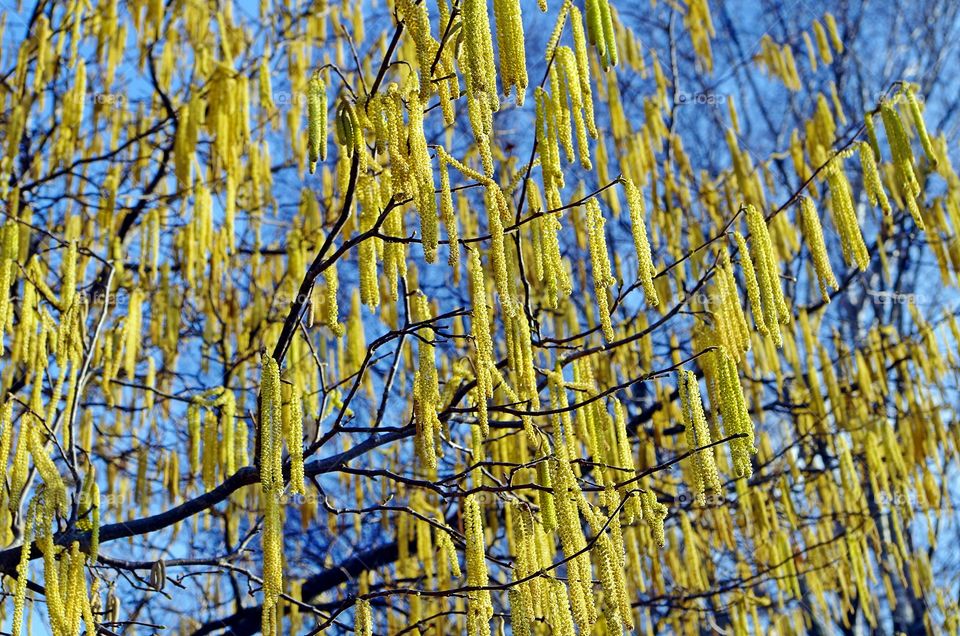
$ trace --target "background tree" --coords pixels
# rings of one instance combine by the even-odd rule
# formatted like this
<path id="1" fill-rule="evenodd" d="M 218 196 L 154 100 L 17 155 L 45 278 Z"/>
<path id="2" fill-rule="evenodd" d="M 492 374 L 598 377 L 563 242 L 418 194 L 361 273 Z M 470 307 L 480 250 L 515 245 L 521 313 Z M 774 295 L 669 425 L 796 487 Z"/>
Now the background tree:
<path id="1" fill-rule="evenodd" d="M 956 272 L 960 264 L 960 194 L 956 173 L 958 8 L 953 2 L 796 4 L 546 2 L 398 0 L 394 3 L 41 1 L 5 11 L 0 65 L 1 323 L 3 349 L 0 459 L 7 468 L 0 499 L 3 630 L 16 633 L 341 633 L 619 633 L 925 633 L 957 630 L 956 517 L 950 483 L 957 470 Z"/>

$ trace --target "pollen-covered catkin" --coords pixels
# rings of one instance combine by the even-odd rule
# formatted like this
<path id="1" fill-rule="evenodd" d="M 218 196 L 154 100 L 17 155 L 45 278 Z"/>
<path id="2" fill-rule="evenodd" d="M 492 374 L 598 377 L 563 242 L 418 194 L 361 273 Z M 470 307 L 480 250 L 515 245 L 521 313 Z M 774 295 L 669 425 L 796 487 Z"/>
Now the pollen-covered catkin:
<path id="1" fill-rule="evenodd" d="M 850 185 L 842 166 L 842 156 L 832 159 L 825 170 L 831 197 L 830 202 L 835 224 L 841 239 L 841 245 L 844 256 L 848 263 L 857 265 L 861 271 L 866 271 L 870 258 L 862 234 L 853 202 Z M 923 221 L 919 220 L 918 225 Z"/>
<path id="2" fill-rule="evenodd" d="M 614 333 L 611 320 L 609 304 L 607 295 L 608 288 L 617 281 L 612 275 L 604 228 L 605 221 L 596 198 L 592 198 L 586 202 L 587 220 L 586 220 L 593 274 L 595 298 L 598 308 L 602 332 L 607 341 L 614 341 Z"/>
<path id="3" fill-rule="evenodd" d="M 763 321 L 776 346 L 780 346 L 782 342 L 780 324 L 786 322 L 785 317 L 780 311 L 783 299 L 778 267 L 774 254 L 766 222 L 762 214 L 753 205 L 748 205 L 746 215 L 752 246 L 750 254 L 756 275 Z M 755 317 L 757 307 L 753 306 Z"/>
<path id="4" fill-rule="evenodd" d="M 308 82 L 307 93 L 308 119 L 308 134 L 309 170 L 311 174 L 315 172 L 317 162 L 326 159 L 327 149 L 327 117 L 326 88 L 325 83 L 319 73 L 315 73 Z"/>
<path id="5" fill-rule="evenodd" d="M 19 245 L 19 231 L 18 224 L 11 220 L 4 224 L 0 230 L 0 353 L 4 352 L 3 337 L 6 331 L 11 306 L 10 299 L 10 292 L 14 274 L 16 270 L 14 266 L 18 257 Z"/>
<path id="6" fill-rule="evenodd" d="M 583 17 L 579 9 L 571 3 L 567 2 L 563 6 L 570 6 L 570 20 L 574 46 L 573 46 L 584 109 L 584 117 L 589 135 L 594 139 L 598 138 L 598 133 L 595 122 L 593 98 L 590 77 L 590 70 L 587 52 L 586 39 L 583 22 Z"/>
<path id="7" fill-rule="evenodd" d="M 34 528 L 37 521 L 38 514 L 37 509 L 39 500 L 35 497 L 29 504 L 24 526 L 24 534 L 19 561 L 16 568 L 16 582 L 14 588 L 14 609 L 11 626 L 11 634 L 17 635 L 21 634 L 22 621 L 24 612 L 30 562 L 31 558 L 31 549 L 33 545 Z"/>
<path id="8" fill-rule="evenodd" d="M 659 305 L 659 298 L 653 282 L 653 276 L 655 272 L 647 233 L 644 208 L 642 195 L 631 179 L 625 177 L 623 181 L 631 219 L 633 239 L 638 259 L 638 276 L 649 304 L 653 306 Z"/>
<path id="9" fill-rule="evenodd" d="M 464 532 L 466 543 L 467 586 L 485 588 L 489 583 L 481 508 L 476 493 L 466 496 L 463 506 Z M 493 614 L 493 608 L 489 591 L 483 589 L 468 592 L 468 616 L 467 623 L 469 636 L 481 636 L 490 634 L 489 622 Z"/>
<path id="10" fill-rule="evenodd" d="M 486 438 L 489 432 L 487 400 L 493 397 L 493 383 L 491 369 L 495 363 L 492 340 L 490 331 L 491 327 L 483 269 L 478 251 L 470 250 L 470 269 L 472 292 L 472 313 L 471 328 L 475 349 L 475 368 L 476 378 L 475 401 L 478 412 L 480 439 Z"/>
<path id="11" fill-rule="evenodd" d="M 295 386 L 291 392 L 290 417 L 286 443 L 290 458 L 290 491 L 295 494 L 305 494 L 304 475 L 303 436 L 303 418 L 302 395 L 301 390 Z"/>
<path id="12" fill-rule="evenodd" d="M 730 442 L 731 457 L 735 473 L 739 476 L 752 476 L 751 456 L 758 451 L 754 446 L 754 427 L 747 408 L 735 360 L 721 347 L 714 352 L 714 364 L 717 371 L 720 408 L 726 435 L 742 435 Z"/>
<path id="13" fill-rule="evenodd" d="M 271 633 L 275 630 L 279 608 L 278 601 L 283 588 L 282 578 L 283 558 L 283 511 L 279 500 L 283 489 L 282 457 L 283 427 L 281 414 L 282 400 L 279 365 L 269 354 L 263 353 L 262 360 L 259 421 L 261 491 L 260 496 L 264 519 L 262 536 L 264 601 L 261 616 L 263 633 Z"/>
<path id="14" fill-rule="evenodd" d="M 522 20 L 521 0 L 494 0 L 493 5 L 496 24 L 500 66 L 500 77 L 505 95 L 509 97 L 512 88 L 516 88 L 516 98 L 518 107 L 523 105 L 528 81 L 525 57 L 524 34 Z"/>
<path id="15" fill-rule="evenodd" d="M 272 357 L 265 353 L 262 358 L 262 368 L 259 417 L 260 457 L 260 478 L 264 490 L 274 491 L 282 486 L 282 444 L 281 395 L 280 374 L 278 364 Z"/>
<path id="16" fill-rule="evenodd" d="M 438 415 L 440 407 L 440 396 L 434 344 L 434 329 L 425 326 L 420 332 L 419 347 L 419 363 L 414 382 L 416 425 L 416 447 L 421 460 L 427 469 L 434 470 L 437 465 L 437 447 L 439 440 L 441 425 Z M 418 322 L 429 322 L 432 317 L 429 302 L 424 294 L 416 294 L 413 300 L 414 314 Z"/>
<path id="17" fill-rule="evenodd" d="M 369 601 L 365 599 L 358 599 L 355 608 L 355 624 L 354 631 L 357 636 L 372 636 L 373 632 L 372 625 L 372 619 L 371 606 Z"/>
<path id="18" fill-rule="evenodd" d="M 939 162 L 928 132 L 921 109 L 919 101 L 912 86 L 909 86 L 905 91 L 908 107 L 923 149 L 926 156 L 931 165 L 936 167 Z"/>
<path id="19" fill-rule="evenodd" d="M 892 212 L 891 206 L 882 184 L 881 177 L 876 162 L 874 152 L 870 144 L 866 141 L 862 141 L 858 145 L 863 175 L 864 188 L 872 205 L 879 205 L 883 211 L 884 215 L 889 216 Z"/>
<path id="20" fill-rule="evenodd" d="M 705 505 L 707 492 L 712 491 L 716 493 L 722 492 L 722 487 L 716 465 L 713 448 L 706 448 L 712 441 L 703 408 L 698 379 L 692 371 L 680 370 L 678 383 L 683 412 L 687 443 L 691 450 L 698 449 L 694 454 L 697 481 L 696 496 L 698 505 Z"/>
<path id="21" fill-rule="evenodd" d="M 800 228 L 809 249 L 818 280 L 819 288 L 826 303 L 830 301 L 830 297 L 827 287 L 837 290 L 839 286 L 831 267 L 823 236 L 822 229 L 817 211 L 812 200 L 806 196 L 800 198 Z"/>
<path id="22" fill-rule="evenodd" d="M 668 513 L 668 507 L 659 502 L 654 492 L 648 487 L 641 491 L 640 496 L 642 516 L 648 526 L 654 541 L 658 547 L 664 547 L 665 542 L 664 521 Z"/>
<path id="23" fill-rule="evenodd" d="M 910 212 L 918 228 L 924 230 L 924 222 L 917 203 L 917 198 L 921 193 L 920 185 L 916 177 L 913 164 L 913 155 L 908 138 L 899 114 L 889 100 L 884 100 L 881 104 L 881 115 L 891 152 L 892 158 L 901 190 Z"/>
<path id="24" fill-rule="evenodd" d="M 463 58 L 466 62 L 464 70 L 468 100 L 476 102 L 475 107 L 495 111 L 499 109 L 499 101 L 496 88 L 497 76 L 494 60 L 494 52 L 486 0 L 464 0 L 462 4 L 462 30 L 464 41 L 464 53 Z M 475 134 L 481 132 L 475 124 L 474 128 Z"/>

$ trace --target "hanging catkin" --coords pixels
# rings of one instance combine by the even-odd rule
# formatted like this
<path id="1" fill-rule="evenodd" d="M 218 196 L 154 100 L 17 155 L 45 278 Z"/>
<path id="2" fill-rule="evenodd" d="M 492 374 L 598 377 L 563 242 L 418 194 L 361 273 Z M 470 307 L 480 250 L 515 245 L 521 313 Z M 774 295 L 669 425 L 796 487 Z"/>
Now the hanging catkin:
<path id="1" fill-rule="evenodd" d="M 820 220 L 811 198 L 807 197 L 800 197 L 800 215 L 799 224 L 812 258 L 822 296 L 826 302 L 830 302 L 830 296 L 827 288 L 839 289 L 839 285 L 832 270 L 824 241 Z"/>
<path id="2" fill-rule="evenodd" d="M 604 229 L 605 222 L 597 200 L 593 198 L 586 203 L 587 217 L 586 221 L 594 283 L 595 300 L 597 304 L 603 335 L 608 342 L 614 340 L 614 336 L 607 293 L 608 288 L 616 282 L 611 272 L 611 268 Z"/>
<path id="3" fill-rule="evenodd" d="M 315 171 L 317 162 L 326 160 L 327 148 L 327 119 L 326 86 L 319 73 L 315 73 L 308 82 L 307 93 L 308 119 L 308 132 L 309 170 L 312 175 Z"/>
<path id="4" fill-rule="evenodd" d="M 644 208 L 642 195 L 631 179 L 624 177 L 623 181 L 630 213 L 633 238 L 638 260 L 638 277 L 643 287 L 648 303 L 652 306 L 657 306 L 660 302 L 653 282 L 654 268 L 647 233 Z"/>
<path id="5" fill-rule="evenodd" d="M 490 583 L 486 562 L 486 551 L 481 510 L 477 495 L 471 493 L 463 502 L 464 533 L 466 540 L 466 552 L 467 586 L 484 587 Z M 470 636 L 490 635 L 489 622 L 493 614 L 493 608 L 489 591 L 482 589 L 468 592 L 468 606 L 467 631 Z"/>

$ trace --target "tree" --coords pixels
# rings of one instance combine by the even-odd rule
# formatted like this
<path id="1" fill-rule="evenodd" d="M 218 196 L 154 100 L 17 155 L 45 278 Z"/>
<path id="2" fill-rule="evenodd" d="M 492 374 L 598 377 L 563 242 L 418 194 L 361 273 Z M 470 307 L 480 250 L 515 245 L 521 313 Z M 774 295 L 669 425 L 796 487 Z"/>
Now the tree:
<path id="1" fill-rule="evenodd" d="M 269 3 L 196 2 L 38 2 L 8 16 L 2 42 L 0 313 L 3 352 L 0 460 L 8 468 L 0 497 L 4 632 L 84 633 L 435 633 L 760 633 L 957 632 L 956 569 L 948 544 L 956 529 L 950 482 L 957 469 L 957 321 L 952 301 L 960 262 L 960 183 L 950 161 L 956 149 L 956 84 L 943 63 L 958 26 L 956 5 L 933 1 L 897 12 L 866 3 L 812 15 L 772 5 L 773 24 L 751 28 L 759 16 L 698 0 L 660 4 L 499 0 Z M 894 51 L 917 32 L 927 46 L 893 63 Z"/>

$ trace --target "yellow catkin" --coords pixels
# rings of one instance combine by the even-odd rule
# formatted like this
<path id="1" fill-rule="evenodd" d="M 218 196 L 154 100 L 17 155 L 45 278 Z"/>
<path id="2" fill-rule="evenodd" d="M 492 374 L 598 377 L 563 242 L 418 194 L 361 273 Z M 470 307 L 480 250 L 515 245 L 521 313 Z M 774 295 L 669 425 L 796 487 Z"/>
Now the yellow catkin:
<path id="1" fill-rule="evenodd" d="M 450 573 L 455 577 L 460 578 L 462 574 L 459 562 L 458 554 L 451 538 L 447 532 L 437 532 L 436 538 L 440 554 L 446 559 L 450 567 Z"/>
<path id="2" fill-rule="evenodd" d="M 687 443 L 690 449 L 703 448 L 712 442 L 702 404 L 699 383 L 695 374 L 687 370 L 680 370 L 679 375 L 679 388 L 684 417 Z M 699 505 L 705 505 L 707 492 L 712 491 L 716 493 L 723 492 L 716 465 L 713 448 L 704 448 L 695 452 L 693 457 L 696 469 L 697 482 L 696 499 Z"/>
<path id="3" fill-rule="evenodd" d="M 743 271 L 744 286 L 747 291 L 747 297 L 750 302 L 750 307 L 753 312 L 753 320 L 757 326 L 757 330 L 764 336 L 771 332 L 764 319 L 763 312 L 763 306 L 760 296 L 760 286 L 757 280 L 757 276 L 746 240 L 740 232 L 736 232 L 734 236 L 740 256 L 740 267 Z"/>
<path id="4" fill-rule="evenodd" d="M 429 18 L 426 3 L 409 0 L 402 0 L 396 3 L 399 15 L 409 32 L 415 48 L 420 77 L 419 90 L 423 95 L 428 95 L 432 92 L 431 79 L 431 69 L 439 45 L 431 36 Z"/>
<path id="5" fill-rule="evenodd" d="M 889 216 L 892 212 L 891 206 L 882 184 L 881 177 L 876 162 L 874 152 L 869 142 L 863 141 L 858 143 L 859 154 L 863 175 L 864 187 L 870 201 L 874 205 L 879 205 L 885 215 Z"/>
<path id="6" fill-rule="evenodd" d="M 38 516 L 37 507 L 37 498 L 30 502 L 24 526 L 24 534 L 19 561 L 16 568 L 16 583 L 14 589 L 14 609 L 11 626 L 11 634 L 20 636 L 24 610 L 31 554 L 31 549 L 33 544 L 34 528 Z"/>
<path id="7" fill-rule="evenodd" d="M 607 69 L 618 64 L 618 50 L 613 21 L 612 10 L 610 6 L 609 0 L 595 0 L 600 13 L 600 19 L 603 36 L 603 67 Z"/>
<path id="8" fill-rule="evenodd" d="M 14 265 L 18 258 L 19 244 L 19 231 L 18 224 L 14 221 L 7 221 L 0 230 L 0 354 L 3 349 L 3 337 L 6 332 L 11 307 L 10 298 L 10 291 L 16 269 Z"/>
<path id="9" fill-rule="evenodd" d="M 518 310 L 518 305 L 513 297 L 512 288 L 512 279 L 508 274 L 505 246 L 504 221 L 509 219 L 509 205 L 502 189 L 496 183 L 489 181 L 486 188 L 487 215 L 491 237 L 490 246 L 490 257 L 494 280 L 503 310 L 506 315 L 511 316 Z"/>
<path id="10" fill-rule="evenodd" d="M 602 332 L 607 341 L 612 341 L 614 337 L 607 294 L 608 288 L 616 282 L 611 272 L 611 267 L 604 229 L 605 221 L 596 198 L 592 198 L 586 203 L 587 219 L 586 220 L 593 274 L 595 298 L 598 308 Z"/>
<path id="11" fill-rule="evenodd" d="M 662 548 L 665 544 L 664 521 L 668 513 L 667 506 L 659 502 L 655 494 L 652 489 L 648 488 L 641 491 L 640 496 L 642 515 L 651 533 L 653 539 L 657 546 Z"/>
<path id="12" fill-rule="evenodd" d="M 203 428 L 202 473 L 202 480 L 205 489 L 210 490 L 216 486 L 216 479 L 219 450 L 218 422 L 211 412 L 207 411 Z M 139 467 L 143 467 L 138 471 L 138 500 L 142 499 L 143 495 L 140 489 L 141 483 L 141 475 L 145 475 L 147 459 L 143 450 L 147 448 L 143 446 L 141 452 Z"/>
<path id="13" fill-rule="evenodd" d="M 305 494 L 304 475 L 303 436 L 303 421 L 302 392 L 297 386 L 291 391 L 290 418 L 290 423 L 286 441 L 290 459 L 290 491 L 295 494 Z"/>
<path id="14" fill-rule="evenodd" d="M 766 222 L 762 214 L 752 205 L 747 206 L 747 224 L 752 243 L 751 256 L 756 272 L 762 307 L 763 320 L 776 345 L 780 346 L 782 339 L 779 325 L 787 321 L 786 310 L 779 278 L 779 269 L 774 254 Z"/>
<path id="15" fill-rule="evenodd" d="M 466 544 L 467 585 L 471 587 L 484 587 L 490 584 L 486 561 L 486 553 L 481 511 L 477 494 L 471 494 L 466 497 L 463 504 L 464 532 Z M 468 635 L 473 636 L 490 634 L 489 622 L 493 614 L 490 592 L 486 590 L 476 590 L 467 593 L 468 603 Z"/>
<path id="16" fill-rule="evenodd" d="M 327 149 L 327 114 L 326 91 L 325 83 L 319 73 L 315 73 L 308 82 L 307 91 L 308 123 L 308 134 L 309 170 L 311 174 L 315 172 L 317 162 L 326 159 Z"/>
<path id="17" fill-rule="evenodd" d="M 509 97 L 511 93 L 511 89 L 515 88 L 517 105 L 522 107 L 528 82 L 525 58 L 524 35 L 522 20 L 521 0 L 494 0 L 493 5 L 497 31 L 497 36 L 500 64 L 500 77 L 505 95 Z"/>
<path id="18" fill-rule="evenodd" d="M 917 204 L 917 198 L 922 192 L 913 167 L 913 155 L 908 138 L 901 119 L 899 115 L 890 101 L 886 100 L 881 103 L 881 114 L 898 180 L 909 210 L 918 228 L 924 230 L 924 222 Z"/>
<path id="19" fill-rule="evenodd" d="M 282 452 L 281 389 L 279 368 L 276 361 L 269 354 L 264 354 L 262 360 L 262 371 L 260 393 L 259 426 L 260 436 L 260 478 L 264 490 L 274 491 L 282 486 Z"/>
<path id="20" fill-rule="evenodd" d="M 492 337 L 490 331 L 491 327 L 483 269 L 478 252 L 474 249 L 470 254 L 470 267 L 472 294 L 471 330 L 475 348 L 475 369 L 477 385 L 475 391 L 475 401 L 478 412 L 478 419 L 480 439 L 487 438 L 489 431 L 487 400 L 493 397 L 493 381 L 490 369 L 494 366 Z"/>
<path id="21" fill-rule="evenodd" d="M 355 608 L 355 624 L 354 631 L 357 636 L 372 636 L 373 632 L 371 606 L 369 601 L 365 599 L 358 599 Z"/>
<path id="22" fill-rule="evenodd" d="M 127 316 L 124 329 L 124 356 L 123 360 L 124 370 L 128 379 L 134 378 L 139 347 L 142 336 L 142 315 L 143 293 L 138 287 L 130 293 Z"/>
<path id="23" fill-rule="evenodd" d="M 439 223 L 431 159 L 424 130 L 424 125 L 422 95 L 415 91 L 408 96 L 409 124 L 408 142 L 410 151 L 409 160 L 413 170 L 416 206 L 419 214 L 422 243 L 426 263 L 433 263 L 436 258 L 439 235 Z"/>
<path id="24" fill-rule="evenodd" d="M 187 413 L 188 444 L 189 466 L 191 474 L 195 474 L 199 470 L 200 464 L 201 436 L 201 411 L 200 404 L 195 401 L 188 406 Z"/>
<path id="25" fill-rule="evenodd" d="M 813 28 L 817 44 L 821 58 L 825 64 L 832 64 L 833 58 L 826 32 L 821 23 L 817 19 L 813 23 Z"/>
<path id="26" fill-rule="evenodd" d="M 262 608 L 261 621 L 263 633 L 274 633 L 276 629 L 279 606 L 279 597 L 283 589 L 282 577 L 283 563 L 282 549 L 283 533 L 282 515 L 279 492 L 264 490 L 261 494 L 264 519 L 262 535 L 263 567 L 263 590 L 264 600 Z"/>
<path id="27" fill-rule="evenodd" d="M 334 336 L 338 336 L 342 335 L 344 330 L 342 325 L 339 321 L 339 307 L 338 303 L 339 283 L 339 278 L 337 264 L 333 261 L 322 274 L 326 284 L 323 295 L 323 303 L 322 324 L 328 328 Z M 331 248 L 335 248 L 334 244 Z"/>
<path id="28" fill-rule="evenodd" d="M 448 239 L 448 266 L 454 269 L 459 277 L 460 255 L 460 248 L 458 224 L 454 208 L 448 166 L 447 162 L 441 159 L 440 164 L 440 196 L 439 213 L 446 230 Z"/>
<path id="29" fill-rule="evenodd" d="M 770 332 L 763 315 L 763 303 L 760 296 L 760 285 L 757 281 L 757 276 L 746 240 L 740 232 L 736 232 L 734 236 L 740 256 L 740 267 L 743 272 L 744 287 L 747 291 L 747 298 L 750 302 L 750 308 L 753 313 L 753 321 L 761 335 L 767 336 Z"/>
<path id="30" fill-rule="evenodd" d="M 78 246 L 77 241 L 70 241 L 66 253 L 63 258 L 62 267 L 60 299 L 60 308 L 65 311 L 72 306 L 75 295 L 77 282 L 77 252 Z"/>
<path id="31" fill-rule="evenodd" d="M 563 2 L 559 11 L 552 31 L 547 41 L 545 49 L 545 61 L 549 63 L 553 58 L 563 30 L 565 26 L 567 17 L 573 8 L 572 2 L 568 0 Z"/>
<path id="32" fill-rule="evenodd" d="M 579 9 L 571 3 L 567 2 L 564 6 L 570 6 L 570 20 L 574 46 L 573 46 L 584 109 L 584 117 L 589 135 L 595 140 L 598 136 L 594 114 L 594 107 L 590 77 L 590 70 L 582 15 Z"/>
<path id="33" fill-rule="evenodd" d="M 839 285 L 832 270 L 824 241 L 820 220 L 812 199 L 804 196 L 800 200 L 800 228 L 809 249 L 818 280 L 819 288 L 824 299 L 829 303 L 830 297 L 827 287 L 838 290 Z"/>
<path id="34" fill-rule="evenodd" d="M 919 101 L 911 85 L 905 92 L 907 100 L 908 109 L 914 122 L 914 125 L 920 139 L 922 147 L 931 165 L 936 167 L 939 162 L 931 141 L 923 116 Z"/>
<path id="35" fill-rule="evenodd" d="M 477 107 L 495 111 L 499 109 L 499 102 L 496 86 L 497 81 L 492 39 L 486 0 L 465 0 L 462 4 L 462 30 L 465 48 L 463 58 L 466 62 L 464 72 L 469 100 L 477 102 Z M 475 135 L 479 129 L 474 126 Z"/>
<path id="36" fill-rule="evenodd" d="M 752 476 L 751 456 L 758 451 L 754 446 L 754 427 L 748 411 L 736 364 L 733 358 L 727 354 L 723 348 L 718 348 L 715 353 L 715 367 L 718 372 L 718 383 L 720 408 L 726 436 L 737 434 L 744 436 L 730 441 L 731 455 L 735 473 L 739 476 Z"/>
<path id="37" fill-rule="evenodd" d="M 823 17 L 829 35 L 834 48 L 838 53 L 843 52 L 844 46 L 838 30 L 837 24 L 834 16 L 831 12 L 826 12 Z"/>
<path id="38" fill-rule="evenodd" d="M 854 206 L 849 182 L 842 168 L 842 158 L 838 156 L 832 159 L 825 171 L 831 196 L 831 207 L 835 224 L 840 235 L 842 251 L 848 263 L 857 265 L 861 271 L 865 271 L 869 263 L 870 258 L 864 242 Z"/>
<path id="39" fill-rule="evenodd" d="M 415 444 L 420 458 L 428 470 L 435 470 L 437 465 L 437 445 L 439 441 L 441 424 L 437 414 L 440 407 L 440 395 L 434 344 L 434 332 L 432 328 L 426 327 L 419 331 L 419 361 L 414 383 L 415 410 L 417 431 Z M 426 322 L 432 319 L 429 302 L 424 294 L 417 294 L 413 299 L 414 313 L 418 322 Z"/>
<path id="40" fill-rule="evenodd" d="M 660 303 L 653 281 L 655 270 L 652 259 L 645 221 L 645 213 L 642 195 L 631 179 L 625 177 L 623 181 L 631 219 L 633 239 L 638 259 L 638 276 L 649 304 L 654 307 Z"/>
<path id="41" fill-rule="evenodd" d="M 588 136 L 588 131 L 584 115 L 583 95 L 575 55 L 572 49 L 564 46 L 557 49 L 556 59 L 555 63 L 561 68 L 566 92 L 569 96 L 581 166 L 585 170 L 591 170 L 592 166 Z"/>

